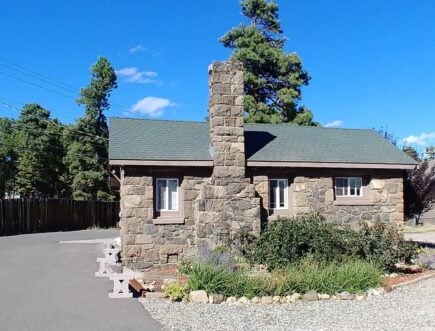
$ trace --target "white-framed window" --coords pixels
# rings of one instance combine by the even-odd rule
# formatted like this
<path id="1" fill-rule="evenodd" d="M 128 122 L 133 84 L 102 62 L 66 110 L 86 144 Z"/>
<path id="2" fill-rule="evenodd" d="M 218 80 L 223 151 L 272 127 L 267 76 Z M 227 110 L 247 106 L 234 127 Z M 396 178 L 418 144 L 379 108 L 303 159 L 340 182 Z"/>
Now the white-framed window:
<path id="1" fill-rule="evenodd" d="M 157 178 L 156 181 L 156 211 L 178 211 L 179 199 L 178 179 L 170 178 Z"/>
<path id="2" fill-rule="evenodd" d="M 271 209 L 288 209 L 288 179 L 269 179 L 269 204 Z"/>
<path id="3" fill-rule="evenodd" d="M 362 195 L 362 178 L 360 177 L 336 177 L 335 180 L 335 193 L 336 197 L 361 197 Z"/>

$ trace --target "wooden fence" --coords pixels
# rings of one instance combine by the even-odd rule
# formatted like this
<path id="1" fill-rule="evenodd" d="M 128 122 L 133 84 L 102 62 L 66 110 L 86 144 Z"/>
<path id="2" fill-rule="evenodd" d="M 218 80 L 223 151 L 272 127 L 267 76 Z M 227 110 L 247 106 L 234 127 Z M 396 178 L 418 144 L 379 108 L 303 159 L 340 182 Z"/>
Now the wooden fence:
<path id="1" fill-rule="evenodd" d="M 85 201 L 77 201 L 69 199 L 0 199 L 0 236 L 30 233 L 58 231 L 64 231 L 79 230 L 94 227 L 106 228 L 116 226 L 119 219 L 119 202 Z"/>

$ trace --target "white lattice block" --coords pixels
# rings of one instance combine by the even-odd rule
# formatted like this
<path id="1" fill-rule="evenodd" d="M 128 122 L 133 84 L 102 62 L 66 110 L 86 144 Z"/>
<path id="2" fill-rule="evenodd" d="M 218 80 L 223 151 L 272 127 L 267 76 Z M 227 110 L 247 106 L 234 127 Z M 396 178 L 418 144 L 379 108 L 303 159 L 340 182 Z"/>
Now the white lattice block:
<path id="1" fill-rule="evenodd" d="M 102 250 L 105 256 L 106 262 L 110 265 L 116 265 L 118 258 L 119 248 L 107 248 Z"/>
<path id="2" fill-rule="evenodd" d="M 107 265 L 106 258 L 97 258 L 97 262 L 99 263 L 99 267 L 97 272 L 95 272 L 95 277 L 105 277 L 105 278 L 109 277 L 110 272 L 109 271 L 107 268 Z"/>
<path id="3" fill-rule="evenodd" d="M 129 287 L 129 281 L 134 278 L 134 274 L 130 273 L 114 273 L 109 275 L 109 279 L 113 281 L 114 282 L 113 287 L 113 292 L 108 294 L 109 298 L 130 298 L 134 295 L 130 292 Z"/>

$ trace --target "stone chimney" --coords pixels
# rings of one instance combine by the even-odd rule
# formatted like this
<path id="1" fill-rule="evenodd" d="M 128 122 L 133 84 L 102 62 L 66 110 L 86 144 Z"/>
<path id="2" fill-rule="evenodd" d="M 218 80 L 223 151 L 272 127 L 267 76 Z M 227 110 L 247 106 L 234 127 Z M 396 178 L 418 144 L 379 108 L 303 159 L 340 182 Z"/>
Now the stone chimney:
<path id="1" fill-rule="evenodd" d="M 213 153 L 213 178 L 218 179 L 226 178 L 241 179 L 245 177 L 245 166 L 246 162 L 245 157 L 244 132 L 244 96 L 243 65 L 239 62 L 214 62 L 209 67 L 209 89 L 210 93 L 209 112 L 210 136 L 212 155 Z"/>

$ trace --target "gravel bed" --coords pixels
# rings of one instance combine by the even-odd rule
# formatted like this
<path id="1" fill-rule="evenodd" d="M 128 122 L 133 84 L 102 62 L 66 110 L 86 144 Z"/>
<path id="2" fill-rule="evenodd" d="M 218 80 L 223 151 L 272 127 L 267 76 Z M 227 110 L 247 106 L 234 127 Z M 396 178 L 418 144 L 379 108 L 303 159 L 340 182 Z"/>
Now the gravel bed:
<path id="1" fill-rule="evenodd" d="M 296 330 L 435 330 L 435 277 L 412 285 L 397 289 L 383 296 L 375 297 L 362 301 L 334 301 L 300 302 L 294 304 L 248 305 L 244 306 L 223 304 L 217 305 L 208 304 L 174 303 L 164 300 L 141 299 L 143 306 L 149 311 L 153 318 L 160 322 L 166 330 Z"/>

